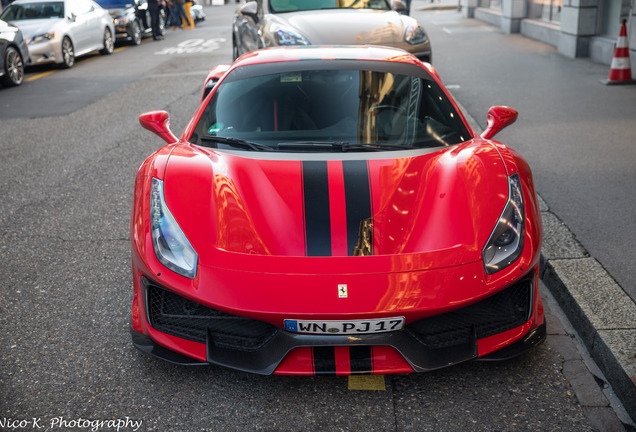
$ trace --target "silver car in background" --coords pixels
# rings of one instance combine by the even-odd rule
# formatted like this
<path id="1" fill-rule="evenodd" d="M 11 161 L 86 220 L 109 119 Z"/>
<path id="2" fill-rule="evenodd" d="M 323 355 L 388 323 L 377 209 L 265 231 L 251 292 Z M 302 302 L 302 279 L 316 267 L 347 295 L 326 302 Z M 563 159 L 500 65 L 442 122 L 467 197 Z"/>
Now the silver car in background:
<path id="1" fill-rule="evenodd" d="M 91 0 L 17 0 L 0 14 L 0 19 L 11 23 L 20 28 L 26 40 L 31 60 L 33 65 L 53 62 L 69 68 L 74 65 L 76 57 L 98 50 L 103 54 L 112 54 L 114 47 L 114 37 L 115 33 L 112 19 L 108 12 Z"/>
<path id="2" fill-rule="evenodd" d="M 423 27 L 413 18 L 399 12 L 406 12 L 406 5 L 400 0 L 251 0 L 237 8 L 233 21 L 233 55 L 235 59 L 247 52 L 271 46 L 308 45 L 380 45 L 404 49 L 424 61 L 431 62 L 432 54 L 430 41 Z"/>

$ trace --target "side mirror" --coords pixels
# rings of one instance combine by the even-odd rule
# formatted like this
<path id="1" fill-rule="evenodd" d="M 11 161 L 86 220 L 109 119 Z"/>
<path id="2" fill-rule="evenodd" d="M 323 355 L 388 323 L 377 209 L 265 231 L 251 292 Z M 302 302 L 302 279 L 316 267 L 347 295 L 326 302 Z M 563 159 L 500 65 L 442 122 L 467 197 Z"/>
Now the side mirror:
<path id="1" fill-rule="evenodd" d="M 150 111 L 139 116 L 139 121 L 142 127 L 156 134 L 169 144 L 172 144 L 178 142 L 178 138 L 170 131 L 170 121 L 169 114 L 165 111 Z"/>
<path id="2" fill-rule="evenodd" d="M 391 3 L 392 9 L 398 12 L 402 12 L 407 10 L 407 6 L 405 2 L 401 0 L 392 0 Z"/>
<path id="3" fill-rule="evenodd" d="M 72 13 L 69 13 L 68 17 L 67 17 L 69 21 L 75 22 L 77 18 L 77 15 L 75 13 L 71 12 Z"/>
<path id="4" fill-rule="evenodd" d="M 242 6 L 241 6 L 239 10 L 241 14 L 245 15 L 252 16 L 252 18 L 256 19 L 258 14 L 258 5 L 256 1 L 249 1 Z"/>
<path id="5" fill-rule="evenodd" d="M 490 139 L 504 128 L 515 122 L 518 116 L 518 112 L 510 107 L 504 106 L 494 106 L 489 109 L 487 117 L 487 126 L 485 131 L 480 136 L 485 139 Z"/>

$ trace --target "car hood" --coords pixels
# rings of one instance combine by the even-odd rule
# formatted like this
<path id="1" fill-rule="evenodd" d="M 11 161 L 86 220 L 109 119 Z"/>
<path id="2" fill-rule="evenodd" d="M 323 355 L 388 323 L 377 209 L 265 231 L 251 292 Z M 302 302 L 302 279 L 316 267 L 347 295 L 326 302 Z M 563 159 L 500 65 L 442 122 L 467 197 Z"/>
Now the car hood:
<path id="1" fill-rule="evenodd" d="M 14 41 L 18 32 L 18 28 L 11 24 L 4 21 L 0 20 L 0 39 L 11 41 Z"/>
<path id="2" fill-rule="evenodd" d="M 201 265 L 219 266 L 248 261 L 232 259 L 237 256 L 295 258 L 311 256 L 340 258 L 361 255 L 365 258 L 411 256 L 410 265 L 421 268 L 447 267 L 481 260 L 481 252 L 507 201 L 508 185 L 505 168 L 500 155 L 494 147 L 478 138 L 465 144 L 433 151 L 423 150 L 415 156 L 412 152 L 356 153 L 334 159 L 334 154 L 320 155 L 286 154 L 247 152 L 221 152 L 186 144 L 177 146 L 171 155 L 165 169 L 164 190 L 167 205 L 199 256 Z"/>
<path id="3" fill-rule="evenodd" d="M 58 18 L 46 18 L 44 19 L 35 19 L 12 21 L 12 23 L 18 27 L 22 32 L 24 37 L 27 41 L 35 36 L 43 34 L 51 31 L 59 25 L 63 24 L 66 19 Z"/>
<path id="4" fill-rule="evenodd" d="M 125 15 L 129 13 L 131 14 L 134 13 L 134 8 L 130 5 L 126 5 L 128 6 L 120 6 L 108 7 L 104 8 L 112 17 L 117 18 Z"/>
<path id="5" fill-rule="evenodd" d="M 292 26 L 309 40 L 313 45 L 324 44 L 375 44 L 390 45 L 403 43 L 405 30 L 404 19 L 411 20 L 413 18 L 404 17 L 394 11 L 359 10 L 351 9 L 335 9 L 331 10 L 304 12 L 296 12 L 277 15 L 272 15 L 272 21 L 276 20 L 279 24 Z"/>
<path id="6" fill-rule="evenodd" d="M 6 22 L 2 20 L 0 20 L 0 31 L 2 32 L 9 31 L 13 32 L 17 32 L 17 27 L 12 24 Z"/>

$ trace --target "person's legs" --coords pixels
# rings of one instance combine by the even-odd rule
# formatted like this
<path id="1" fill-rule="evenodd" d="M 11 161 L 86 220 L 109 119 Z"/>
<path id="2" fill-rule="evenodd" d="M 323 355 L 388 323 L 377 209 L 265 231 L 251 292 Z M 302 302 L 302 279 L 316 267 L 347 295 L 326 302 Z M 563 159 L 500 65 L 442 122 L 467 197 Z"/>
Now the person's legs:
<path id="1" fill-rule="evenodd" d="M 160 40 L 164 38 L 160 35 L 159 27 L 159 4 L 155 1 L 148 1 L 148 8 L 150 13 L 152 33 L 155 40 Z"/>
<path id="2" fill-rule="evenodd" d="M 169 26 L 172 28 L 178 27 L 180 26 L 179 17 L 176 5 L 172 5 L 169 9 L 170 22 Z"/>
<path id="3" fill-rule="evenodd" d="M 191 17 L 188 17 L 185 12 L 183 5 L 177 3 L 175 6 L 177 9 L 178 17 L 177 21 L 181 22 L 181 18 L 185 19 L 188 24 L 188 26 L 193 27 L 194 25 L 191 19 Z"/>

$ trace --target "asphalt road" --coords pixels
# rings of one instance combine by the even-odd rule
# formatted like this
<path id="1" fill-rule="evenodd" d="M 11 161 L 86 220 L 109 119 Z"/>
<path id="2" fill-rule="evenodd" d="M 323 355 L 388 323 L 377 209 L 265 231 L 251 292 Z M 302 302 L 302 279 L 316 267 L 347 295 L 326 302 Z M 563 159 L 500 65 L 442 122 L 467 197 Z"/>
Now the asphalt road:
<path id="1" fill-rule="evenodd" d="M 0 430 L 101 430 L 180 431 L 360 431 L 566 431 L 623 430 L 608 405 L 612 396 L 603 382 L 577 346 L 569 330 L 559 324 L 560 311 L 552 307 L 548 342 L 519 358 L 503 363 L 471 363 L 427 374 L 385 376 L 369 382 L 343 377 L 260 377 L 216 367 L 183 368 L 153 359 L 138 352 L 130 343 L 129 324 L 131 296 L 129 221 L 134 176 L 141 161 L 163 143 L 137 124 L 138 114 L 156 108 L 171 112 L 173 131 L 183 130 L 199 99 L 202 81 L 210 66 L 230 60 L 230 16 L 234 5 L 208 9 L 208 20 L 194 30 L 169 33 L 165 40 L 127 48 L 107 57 L 93 56 L 77 63 L 74 69 L 36 76 L 53 69 L 30 71 L 31 80 L 19 88 L 0 89 L 0 304 Z"/>

